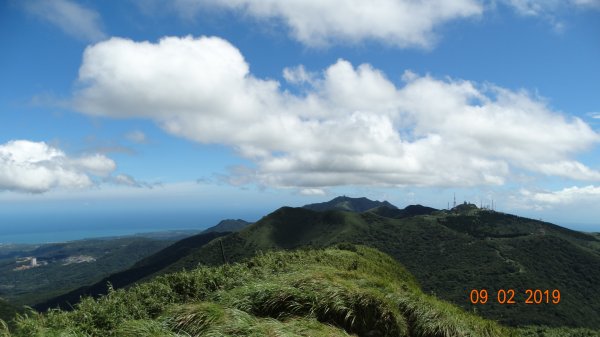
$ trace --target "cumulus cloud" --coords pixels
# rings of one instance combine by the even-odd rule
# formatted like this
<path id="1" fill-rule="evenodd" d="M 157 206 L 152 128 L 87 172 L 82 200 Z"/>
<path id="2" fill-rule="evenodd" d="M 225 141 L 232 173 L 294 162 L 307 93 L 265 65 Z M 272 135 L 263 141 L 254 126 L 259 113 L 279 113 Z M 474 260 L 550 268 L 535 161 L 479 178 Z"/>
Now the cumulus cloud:
<path id="1" fill-rule="evenodd" d="M 522 190 L 521 193 L 524 197 L 539 204 L 548 206 L 551 205 L 563 205 L 584 202 L 593 201 L 597 202 L 600 198 L 600 186 L 589 185 L 582 187 L 575 186 L 556 191 L 542 191 L 534 192 L 527 190 Z"/>
<path id="2" fill-rule="evenodd" d="M 336 43 L 356 43 L 366 40 L 373 40 L 400 47 L 430 47 L 435 41 L 435 29 L 449 21 L 480 16 L 483 10 L 482 4 L 475 0 L 457 0 L 453 1 L 437 0 L 430 1 L 390 0 L 365 1 L 357 0 L 330 0 L 326 1 L 306 0 L 177 0 L 173 4 L 182 15 L 187 16 L 203 8 L 229 9 L 260 20 L 274 20 L 288 27 L 293 38 L 308 46 L 320 46 Z"/>
<path id="3" fill-rule="evenodd" d="M 34 142 L 26 140 L 14 140 L 0 145 L 0 190 L 7 190 L 23 192 L 40 193 L 56 188 L 83 188 L 92 185 L 92 176 L 107 177 L 116 167 L 114 161 L 102 155 L 97 154 L 88 156 L 76 157 L 70 157 L 60 150 L 43 142 Z"/>
<path id="4" fill-rule="evenodd" d="M 326 194 L 326 193 L 323 189 L 315 188 L 306 188 L 300 190 L 300 194 L 308 196 L 322 196 Z"/>
<path id="5" fill-rule="evenodd" d="M 282 75 L 290 82 L 308 86 L 300 96 L 281 89 L 278 81 L 255 78 L 238 49 L 226 41 L 216 37 L 188 38 L 167 37 L 155 43 L 114 38 L 86 48 L 79 76 L 81 88 L 74 94 L 73 103 L 78 110 L 88 114 L 120 118 L 139 117 L 152 119 L 169 133 L 203 143 L 216 143 L 231 146 L 242 156 L 254 162 L 254 167 L 238 168 L 226 179 L 236 184 L 257 183 L 262 185 L 311 189 L 345 185 L 394 186 L 467 186 L 504 184 L 515 169 L 533 173 L 589 181 L 600 181 L 600 172 L 572 158 L 598 142 L 600 136 L 580 119 L 567 117 L 551 110 L 542 99 L 523 91 L 513 91 L 488 84 L 483 85 L 460 79 L 442 79 L 405 72 L 402 85 L 395 84 L 381 71 L 367 64 L 355 66 L 344 60 L 339 60 L 321 72 L 309 72 L 301 67 L 290 68 Z"/>
<path id="6" fill-rule="evenodd" d="M 301 66 L 291 67 L 285 68 L 283 71 L 283 76 L 285 80 L 289 83 L 294 84 L 306 84 L 304 83 L 312 84 L 314 83 L 317 75 L 314 73 L 308 72 L 303 65 L 299 65 Z"/>
<path id="7" fill-rule="evenodd" d="M 101 27 L 102 26 L 100 15 L 94 10 L 85 7 L 81 4 L 70 0 L 30 0 L 21 2 L 26 11 L 58 27 L 67 34 L 79 39 L 87 41 L 97 41 L 105 38 L 105 35 Z"/>

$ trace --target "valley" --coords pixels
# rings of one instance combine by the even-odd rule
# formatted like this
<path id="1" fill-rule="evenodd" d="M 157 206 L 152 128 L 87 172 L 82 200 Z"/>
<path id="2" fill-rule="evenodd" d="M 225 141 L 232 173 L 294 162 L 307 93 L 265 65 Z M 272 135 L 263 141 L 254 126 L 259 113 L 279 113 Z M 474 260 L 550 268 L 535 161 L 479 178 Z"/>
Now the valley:
<path id="1" fill-rule="evenodd" d="M 16 305 L 31 305 L 91 283 L 97 282 L 106 275 L 128 268 L 139 260 L 166 247 L 184 237 L 193 234 L 188 232 L 165 232 L 159 236 L 150 233 L 147 237 L 140 235 L 125 237 L 106 238 L 81 240 L 61 243 L 5 245 L 0 247 L 0 297 L 5 299 Z"/>

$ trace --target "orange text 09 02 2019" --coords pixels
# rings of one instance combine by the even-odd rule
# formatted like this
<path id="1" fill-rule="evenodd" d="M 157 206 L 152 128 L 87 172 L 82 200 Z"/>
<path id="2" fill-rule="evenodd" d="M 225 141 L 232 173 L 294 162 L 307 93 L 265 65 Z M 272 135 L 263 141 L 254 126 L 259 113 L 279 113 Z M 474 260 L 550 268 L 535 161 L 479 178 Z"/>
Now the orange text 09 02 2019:
<path id="1" fill-rule="evenodd" d="M 501 304 L 515 304 L 519 303 L 532 304 L 558 304 L 561 300 L 561 292 L 557 289 L 550 290 L 548 289 L 526 289 L 524 293 L 520 293 L 513 289 L 500 289 L 494 292 L 486 289 L 474 289 L 470 291 L 469 299 L 472 304 L 485 304 L 491 301 Z"/>

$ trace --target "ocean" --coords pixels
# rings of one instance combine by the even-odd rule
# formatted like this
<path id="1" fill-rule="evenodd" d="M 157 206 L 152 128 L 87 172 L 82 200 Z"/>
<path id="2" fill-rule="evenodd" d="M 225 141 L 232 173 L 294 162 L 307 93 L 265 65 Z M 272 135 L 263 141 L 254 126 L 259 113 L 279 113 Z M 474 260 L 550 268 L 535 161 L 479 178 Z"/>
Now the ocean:
<path id="1" fill-rule="evenodd" d="M 221 214 L 184 214 L 180 212 L 175 214 L 171 213 L 155 214 L 148 215 L 140 214 L 83 215 L 53 216 L 42 217 L 38 216 L 24 216 L 0 217 L 0 244 L 14 243 L 18 244 L 29 243 L 37 244 L 42 243 L 61 242 L 92 238 L 122 236 L 141 233 L 177 230 L 201 230 L 213 226 L 226 217 Z"/>

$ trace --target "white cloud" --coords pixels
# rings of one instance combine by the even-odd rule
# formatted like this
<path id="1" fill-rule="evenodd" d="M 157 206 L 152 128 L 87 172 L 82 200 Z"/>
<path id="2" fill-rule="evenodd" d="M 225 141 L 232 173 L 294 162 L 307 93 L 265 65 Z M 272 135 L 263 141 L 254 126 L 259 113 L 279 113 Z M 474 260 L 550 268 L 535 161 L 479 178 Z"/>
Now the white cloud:
<path id="1" fill-rule="evenodd" d="M 558 3 L 557 1 L 523 0 L 507 0 L 504 2 L 513 7 L 519 14 L 529 16 L 533 16 L 538 15 L 546 8 L 550 6 L 555 7 Z"/>
<path id="2" fill-rule="evenodd" d="M 343 43 L 356 43 L 366 40 L 373 40 L 400 47 L 430 47 L 435 41 L 435 29 L 445 23 L 453 20 L 476 17 L 483 12 L 483 5 L 477 0 L 457 0 L 453 1 L 439 0 L 426 1 L 392 0 L 363 1 L 359 0 L 285 0 L 178 0 L 173 4 L 183 16 L 188 17 L 202 8 L 221 8 L 233 10 L 260 20 L 274 20 L 288 27 L 293 38 L 308 46 L 319 46 Z"/>
<path id="3" fill-rule="evenodd" d="M 0 190 L 7 190 L 36 193 L 41 193 L 56 188 L 83 188 L 92 185 L 91 176 L 108 176 L 116 167 L 114 161 L 102 155 L 95 155 L 72 158 L 67 156 L 64 152 L 43 142 L 34 142 L 26 140 L 14 140 L 0 145 Z"/>
<path id="4" fill-rule="evenodd" d="M 575 186 L 556 191 L 550 191 L 534 192 L 522 189 L 521 194 L 529 200 L 545 205 L 566 205 L 576 203 L 593 201 L 597 203 L 600 199 L 600 186 L 588 185 L 589 186 L 579 187 Z"/>
<path id="5" fill-rule="evenodd" d="M 125 137 L 130 141 L 136 143 L 146 143 L 147 141 L 147 136 L 142 131 L 138 130 L 134 130 L 126 134 Z"/>
<path id="6" fill-rule="evenodd" d="M 542 100 L 523 91 L 513 91 L 489 85 L 481 86 L 466 80 L 440 79 L 406 72 L 401 87 L 393 83 L 380 71 L 367 64 L 356 67 L 344 60 L 339 60 L 320 73 L 313 73 L 309 82 L 298 80 L 309 86 L 301 96 L 281 90 L 278 82 L 254 77 L 239 50 L 226 41 L 216 37 L 186 38 L 169 37 L 153 43 L 114 38 L 86 48 L 79 78 L 82 87 L 74 96 L 74 107 L 85 113 L 119 118 L 142 117 L 151 119 L 170 133 L 202 143 L 218 143 L 233 147 L 244 157 L 256 163 L 254 168 L 237 168 L 226 180 L 239 184 L 255 182 L 263 185 L 312 189 L 343 185 L 398 186 L 455 186 L 500 185 L 510 179 L 513 168 L 534 173 L 588 181 L 600 181 L 600 172 L 572 158 L 597 143 L 600 138 L 587 124 L 577 118 L 569 118 L 550 110 Z M 310 73 L 301 67 L 289 68 L 287 77 L 292 83 Z"/>
<path id="7" fill-rule="evenodd" d="M 301 66 L 291 67 L 285 68 L 283 71 L 283 76 L 286 81 L 291 84 L 306 84 L 304 83 L 313 84 L 315 81 L 317 74 L 306 71 L 303 65 L 299 65 Z"/>
<path id="8" fill-rule="evenodd" d="M 105 156 L 100 154 L 91 155 L 72 159 L 69 162 L 74 168 L 81 171 L 90 173 L 97 176 L 108 176 L 111 172 L 115 170 L 116 166 L 114 162 Z"/>
<path id="9" fill-rule="evenodd" d="M 105 178 L 105 181 L 118 185 L 133 187 L 140 188 L 152 188 L 156 186 L 160 186 L 160 183 L 156 183 L 154 184 L 136 180 L 135 178 L 129 175 L 125 174 L 119 174 Z"/>
<path id="10" fill-rule="evenodd" d="M 79 39 L 87 41 L 97 41 L 105 38 L 105 35 L 101 27 L 102 26 L 100 15 L 95 11 L 85 7 L 79 3 L 69 0 L 29 0 L 22 3 L 26 11 L 52 24 L 57 26 L 67 34 Z"/>
<path id="11" fill-rule="evenodd" d="M 518 14 L 526 16 L 545 16 L 555 21 L 555 16 L 557 16 L 566 10 L 571 8 L 586 9 L 600 9 L 600 0 L 501 0 L 506 4 L 514 9 Z"/>
<path id="12" fill-rule="evenodd" d="M 555 32 L 561 34 L 567 29 L 568 25 L 565 21 L 565 14 L 571 11 L 600 10 L 600 0 L 500 0 L 500 2 L 510 7 L 518 14 L 522 16 L 540 18 L 550 24 Z"/>
<path id="13" fill-rule="evenodd" d="M 600 9 L 600 0 L 571 0 L 570 2 L 577 6 L 587 8 L 591 8 Z"/>
<path id="14" fill-rule="evenodd" d="M 175 11 L 179 16 L 187 20 L 201 18 L 198 13 L 204 16 L 210 16 L 221 10 L 227 10 L 269 25 L 281 25 L 287 28 L 292 38 L 309 47 L 320 47 L 339 44 L 357 44 L 367 41 L 376 41 L 383 44 L 402 48 L 431 48 L 437 41 L 437 33 L 446 23 L 461 20 L 477 19 L 495 10 L 498 3 L 507 6 L 520 15 L 541 18 L 549 22 L 557 33 L 561 33 L 569 26 L 564 21 L 566 11 L 600 10 L 600 0 L 426 0 L 378 0 L 372 1 L 350 0 L 285 0 L 139 0 L 134 2 L 143 13 L 162 13 Z"/>
<path id="15" fill-rule="evenodd" d="M 313 188 L 305 188 L 307 189 L 302 189 L 300 190 L 300 194 L 310 196 L 322 196 L 326 194 L 324 190 L 323 189 Z"/>

